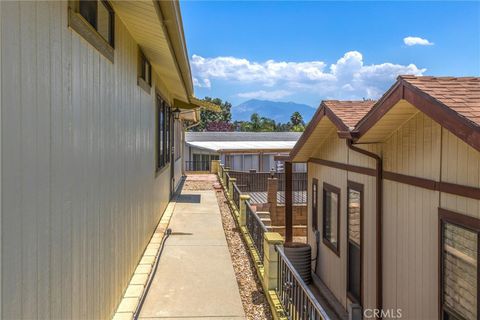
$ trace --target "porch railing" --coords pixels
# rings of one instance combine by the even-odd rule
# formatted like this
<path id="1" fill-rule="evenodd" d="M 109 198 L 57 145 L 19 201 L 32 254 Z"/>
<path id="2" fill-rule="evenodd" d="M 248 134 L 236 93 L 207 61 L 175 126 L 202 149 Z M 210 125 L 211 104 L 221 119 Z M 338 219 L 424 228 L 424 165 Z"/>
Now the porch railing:
<path id="1" fill-rule="evenodd" d="M 210 161 L 185 161 L 185 170 L 188 171 L 210 171 Z"/>
<path id="2" fill-rule="evenodd" d="M 233 200 L 238 209 L 239 207 L 240 209 L 240 198 L 241 192 L 239 188 L 236 183 L 234 184 L 233 185 Z"/>
<path id="3" fill-rule="evenodd" d="M 231 178 L 236 178 L 236 182 L 242 192 L 263 192 L 267 191 L 268 183 L 268 178 L 272 177 L 272 176 L 278 179 L 278 191 L 285 191 L 285 174 L 283 173 L 258 172 L 228 171 Z M 292 175 L 292 191 L 307 191 L 307 173 L 303 172 L 294 172 Z"/>
<path id="4" fill-rule="evenodd" d="M 245 182 L 235 173 L 238 173 L 218 164 L 218 175 L 224 188 L 231 207 L 237 213 L 233 214 L 244 238 L 247 242 L 250 253 L 265 291 L 270 297 L 272 312 L 275 312 L 278 319 L 299 320 L 326 320 L 330 319 L 286 256 L 283 251 L 283 239 L 281 235 L 274 232 L 270 232 L 261 219 L 249 203 L 249 196 L 242 193 L 241 183 Z"/>
<path id="5" fill-rule="evenodd" d="M 278 297 L 287 315 L 288 319 L 303 320 L 314 320 L 329 319 L 325 311 L 315 298 L 315 297 L 291 263 L 285 255 L 282 247 L 277 245 L 275 248 L 278 253 L 278 267 L 277 290 Z"/>
<path id="6" fill-rule="evenodd" d="M 263 241 L 265 232 L 268 232 L 267 228 L 261 220 L 257 214 L 252 208 L 249 203 L 246 203 L 246 222 L 247 228 L 252 239 L 254 245 L 256 249 L 259 254 L 261 261 L 263 261 L 264 255 Z"/>

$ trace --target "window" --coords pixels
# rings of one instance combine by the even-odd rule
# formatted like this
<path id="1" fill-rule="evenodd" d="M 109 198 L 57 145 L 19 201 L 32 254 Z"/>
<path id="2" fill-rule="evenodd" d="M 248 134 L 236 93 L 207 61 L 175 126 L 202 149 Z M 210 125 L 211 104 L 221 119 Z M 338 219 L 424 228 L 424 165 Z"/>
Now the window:
<path id="1" fill-rule="evenodd" d="M 462 319 L 471 320 L 478 319 L 479 311 L 478 299 L 479 295 L 479 277 L 478 260 L 480 253 L 479 246 L 480 220 L 475 218 L 456 213 L 439 208 L 440 226 L 440 255 L 441 283 L 440 287 L 441 293 L 441 318 L 445 320 Z"/>
<path id="2" fill-rule="evenodd" d="M 324 183 L 323 188 L 323 226 L 322 230 L 323 236 L 323 242 L 333 251 L 339 256 L 339 216 L 340 210 L 339 203 L 340 193 L 340 189 L 326 183 Z"/>
<path id="3" fill-rule="evenodd" d="M 93 46 L 112 62 L 113 60 L 114 36 L 114 12 L 108 1 L 98 0 L 80 0 L 76 1 L 70 1 L 69 12 L 69 26 L 83 37 Z"/>
<path id="4" fill-rule="evenodd" d="M 152 76 L 151 65 L 141 50 L 139 50 L 138 76 L 138 82 L 137 80 L 138 85 L 148 93 L 150 93 L 152 81 Z"/>
<path id="5" fill-rule="evenodd" d="M 312 230 L 318 230 L 318 180 L 314 178 L 312 184 Z"/>
<path id="6" fill-rule="evenodd" d="M 170 135 L 172 117 L 171 116 L 170 108 L 164 100 L 157 94 L 156 111 L 156 170 L 157 172 L 166 166 L 170 162 L 171 158 L 171 133 Z"/>
<path id="7" fill-rule="evenodd" d="M 348 182 L 347 205 L 347 278 L 347 295 L 351 301 L 355 302 L 361 305 L 362 303 L 362 238 L 363 204 L 363 185 L 350 181 Z"/>
<path id="8" fill-rule="evenodd" d="M 182 142 L 183 130 L 183 126 L 181 121 L 177 120 L 178 121 L 174 121 L 175 133 L 176 136 L 174 140 L 174 157 L 176 161 L 182 156 Z"/>

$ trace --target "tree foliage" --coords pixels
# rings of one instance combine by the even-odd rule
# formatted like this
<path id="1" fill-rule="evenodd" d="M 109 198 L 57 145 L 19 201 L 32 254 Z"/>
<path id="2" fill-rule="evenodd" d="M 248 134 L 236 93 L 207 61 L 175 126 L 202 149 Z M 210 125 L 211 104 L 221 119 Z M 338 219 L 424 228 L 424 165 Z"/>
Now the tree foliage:
<path id="1" fill-rule="evenodd" d="M 302 116 L 299 112 L 293 112 L 290 118 L 290 121 L 286 123 L 277 123 L 271 118 L 261 116 L 257 113 L 253 113 L 250 118 L 250 121 L 236 121 L 232 123 L 231 109 L 232 105 L 227 101 L 223 101 L 218 98 L 205 97 L 205 100 L 221 106 L 221 112 L 214 112 L 207 110 L 202 110 L 200 114 L 200 121 L 198 125 L 191 128 L 190 131 L 234 131 L 257 132 L 286 132 L 290 131 L 297 132 L 303 132 L 305 128 L 305 123 Z"/>

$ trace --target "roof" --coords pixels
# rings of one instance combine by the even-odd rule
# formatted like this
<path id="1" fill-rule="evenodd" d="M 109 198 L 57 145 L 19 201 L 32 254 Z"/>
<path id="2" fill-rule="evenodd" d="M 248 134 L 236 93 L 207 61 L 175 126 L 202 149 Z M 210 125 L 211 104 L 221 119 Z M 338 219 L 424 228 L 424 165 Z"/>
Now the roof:
<path id="1" fill-rule="evenodd" d="M 391 132 L 397 128 L 405 121 L 419 111 L 424 113 L 445 128 L 474 148 L 480 151 L 480 77 L 448 77 L 414 76 L 407 75 L 398 77 L 396 82 L 382 97 L 353 130 L 352 135 L 357 140 L 364 142 L 379 141 L 383 135 L 378 132 Z M 399 109 L 404 108 L 394 115 L 394 106 Z M 374 127 L 378 127 L 376 136 L 371 132 L 376 130 Z M 394 121 L 388 121 L 389 113 Z M 384 123 L 390 122 L 389 127 Z"/>
<path id="2" fill-rule="evenodd" d="M 185 139 L 187 142 L 202 141 L 294 141 L 296 142 L 302 134 L 301 132 L 237 132 L 185 132 Z"/>
<path id="3" fill-rule="evenodd" d="M 424 76 L 420 77 L 416 76 L 400 76 L 399 78 L 431 96 L 467 119 L 479 125 L 480 125 L 480 78 L 476 77 L 436 77 Z"/>
<path id="4" fill-rule="evenodd" d="M 312 135 L 318 137 L 328 131 L 321 130 L 317 127 L 322 119 L 327 117 L 336 128 L 339 136 L 344 137 L 344 133 L 348 135 L 355 126 L 371 109 L 375 105 L 375 101 L 371 100 L 351 101 L 325 100 L 321 102 L 320 106 L 309 123 L 303 134 L 295 145 L 290 154 L 290 158 L 293 160 L 304 146 Z M 306 159 L 302 159 L 303 162 Z"/>
<path id="5" fill-rule="evenodd" d="M 282 151 L 287 152 L 291 150 L 301 135 L 301 133 L 293 132 L 186 132 L 185 136 L 185 140 L 188 145 L 199 148 L 216 152 L 234 152 L 265 151 L 277 152 Z"/>
<path id="6" fill-rule="evenodd" d="M 326 100 L 322 104 L 332 111 L 346 126 L 353 129 L 356 125 L 368 112 L 372 108 L 376 101 L 372 100 L 352 101 Z"/>

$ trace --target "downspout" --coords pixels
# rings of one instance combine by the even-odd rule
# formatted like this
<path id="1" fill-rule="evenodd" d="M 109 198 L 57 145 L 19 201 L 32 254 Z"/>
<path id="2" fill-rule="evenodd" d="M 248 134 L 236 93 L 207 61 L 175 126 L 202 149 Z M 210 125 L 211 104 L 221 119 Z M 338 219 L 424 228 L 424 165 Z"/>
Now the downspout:
<path id="1" fill-rule="evenodd" d="M 377 286 L 376 290 L 377 294 L 377 309 L 382 311 L 383 300 L 382 302 L 383 292 L 383 282 L 382 259 L 383 242 L 382 241 L 382 225 L 383 193 L 383 169 L 382 158 L 376 154 L 355 146 L 351 137 L 346 139 L 348 149 L 360 153 L 376 160 L 376 165 L 376 244 L 377 242 L 376 251 Z"/>

